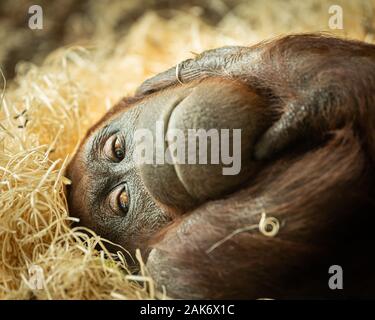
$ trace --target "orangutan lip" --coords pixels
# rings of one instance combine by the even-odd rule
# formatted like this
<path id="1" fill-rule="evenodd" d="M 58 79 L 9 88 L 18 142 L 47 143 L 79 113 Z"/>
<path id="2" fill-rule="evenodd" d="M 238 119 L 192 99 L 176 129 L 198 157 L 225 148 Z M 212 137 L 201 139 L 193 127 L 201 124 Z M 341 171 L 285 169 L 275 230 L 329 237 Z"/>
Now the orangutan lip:
<path id="1" fill-rule="evenodd" d="M 172 115 L 174 111 L 189 95 L 187 95 L 185 96 L 180 98 L 174 102 L 168 110 L 163 116 L 163 122 L 166 129 L 166 133 L 169 128 L 169 123 Z M 167 144 L 166 142 L 165 144 Z"/>

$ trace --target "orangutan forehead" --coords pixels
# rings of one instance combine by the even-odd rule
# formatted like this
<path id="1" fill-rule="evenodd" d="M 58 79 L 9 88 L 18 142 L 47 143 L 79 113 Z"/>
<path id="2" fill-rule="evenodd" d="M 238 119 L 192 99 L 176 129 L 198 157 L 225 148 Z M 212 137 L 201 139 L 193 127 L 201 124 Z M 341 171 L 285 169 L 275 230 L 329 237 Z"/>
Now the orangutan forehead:
<path id="1" fill-rule="evenodd" d="M 138 103 L 144 99 L 146 97 L 126 97 L 116 104 L 99 119 L 87 132 L 83 140 L 83 142 L 87 140 L 89 136 L 90 136 L 107 123 L 111 122 L 114 118 L 118 117 L 119 114 L 124 114 L 122 113 L 127 112 Z"/>

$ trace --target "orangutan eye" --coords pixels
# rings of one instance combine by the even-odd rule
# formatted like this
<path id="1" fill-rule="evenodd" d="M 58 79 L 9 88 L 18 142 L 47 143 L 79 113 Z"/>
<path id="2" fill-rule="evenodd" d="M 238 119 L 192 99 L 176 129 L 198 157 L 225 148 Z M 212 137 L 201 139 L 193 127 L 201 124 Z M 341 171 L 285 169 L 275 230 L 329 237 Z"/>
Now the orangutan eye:
<path id="1" fill-rule="evenodd" d="M 122 139 L 118 136 L 117 135 L 113 135 L 106 141 L 103 149 L 105 154 L 110 160 L 115 162 L 119 162 L 123 160 L 125 156 L 124 144 Z"/>
<path id="2" fill-rule="evenodd" d="M 124 152 L 122 144 L 119 138 L 117 136 L 113 144 L 113 153 L 117 160 L 121 161 L 124 157 L 125 156 L 125 152 Z"/>
<path id="3" fill-rule="evenodd" d="M 129 208 L 130 200 L 127 185 L 125 184 L 124 188 L 123 188 L 118 197 L 118 206 L 121 211 L 126 214 L 128 212 Z"/>
<path id="4" fill-rule="evenodd" d="M 110 194 L 109 199 L 109 204 L 111 209 L 115 216 L 116 215 L 124 215 L 128 213 L 130 205 L 130 197 L 128 187 L 126 183 L 120 185 L 114 189 L 114 191 Z"/>

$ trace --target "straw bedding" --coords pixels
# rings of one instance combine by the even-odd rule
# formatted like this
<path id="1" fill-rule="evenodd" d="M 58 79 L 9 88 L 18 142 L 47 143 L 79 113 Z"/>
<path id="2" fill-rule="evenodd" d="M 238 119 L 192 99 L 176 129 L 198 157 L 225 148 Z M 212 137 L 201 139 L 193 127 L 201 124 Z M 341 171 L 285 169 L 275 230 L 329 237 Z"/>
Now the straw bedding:
<path id="1" fill-rule="evenodd" d="M 117 30 L 113 21 L 121 18 L 121 1 L 114 1 L 112 6 L 107 8 L 91 2 L 91 12 L 101 12 L 94 34 L 90 35 L 90 41 L 62 47 L 49 54 L 42 64 L 35 65 L 30 62 L 18 62 L 16 70 L 16 78 L 6 83 L 2 80 L 0 115 L 0 299 L 113 299 L 166 298 L 165 292 L 156 292 L 152 281 L 143 266 L 140 274 L 134 275 L 128 272 L 123 254 L 109 254 L 103 245 L 106 241 L 95 235 L 90 236 L 80 228 L 72 228 L 64 194 L 64 185 L 71 183 L 64 175 L 64 170 L 78 143 L 90 125 L 123 96 L 130 94 L 146 78 L 202 50 L 228 44 L 250 45 L 266 38 L 290 32 L 319 31 L 327 29 L 329 1 L 261 1 L 245 2 L 237 1 L 228 13 L 220 0 L 215 2 L 222 15 L 217 25 L 206 22 L 199 7 L 193 6 L 183 11 L 169 10 L 168 14 L 151 11 L 143 13 L 139 19 L 126 30 Z M 374 34 L 373 15 L 375 8 L 370 1 L 337 1 L 344 9 L 344 29 L 333 33 L 372 42 Z M 33 289 L 28 283 L 32 266 L 42 267 L 44 275 L 43 289 Z M 6 43 L 13 33 L 3 33 L 1 40 Z M 81 27 L 79 15 L 72 29 Z M 139 254 L 136 259 L 142 260 Z"/>

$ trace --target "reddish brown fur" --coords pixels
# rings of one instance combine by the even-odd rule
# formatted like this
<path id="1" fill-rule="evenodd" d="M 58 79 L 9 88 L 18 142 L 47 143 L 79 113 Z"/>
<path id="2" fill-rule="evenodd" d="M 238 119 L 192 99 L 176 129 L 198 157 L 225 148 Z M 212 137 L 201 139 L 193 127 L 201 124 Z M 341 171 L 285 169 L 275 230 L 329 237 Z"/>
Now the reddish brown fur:
<path id="1" fill-rule="evenodd" d="M 349 127 L 337 132 L 326 145 L 303 155 L 287 156 L 263 170 L 249 188 L 240 191 L 226 199 L 208 203 L 177 222 L 163 231 L 164 239 L 156 241 L 155 246 L 164 253 L 150 257 L 149 263 L 151 270 L 157 281 L 166 284 L 174 297 L 209 298 L 253 298 L 268 297 L 277 298 L 322 297 L 329 296 L 328 282 L 328 266 L 341 263 L 348 276 L 356 265 L 370 271 L 366 257 L 357 256 L 358 247 L 370 248 L 370 243 L 367 237 L 363 219 L 369 222 L 373 208 L 372 194 L 370 187 L 373 176 L 365 155 Z M 275 238 L 267 238 L 257 230 L 242 233 L 235 236 L 210 253 L 205 253 L 210 246 L 237 229 L 258 223 L 263 209 L 269 216 L 277 217 L 281 223 L 281 229 Z M 347 287 L 343 294 L 356 296 L 372 294 L 362 286 L 370 279 L 362 277 L 364 270 L 359 269 L 359 274 L 352 274 L 355 279 L 352 287 Z M 160 273 L 159 265 L 167 267 L 168 273 Z"/>
<path id="2" fill-rule="evenodd" d="M 310 94 L 316 90 L 319 94 L 312 100 L 321 117 L 315 112 L 308 115 L 306 130 L 315 136 L 323 138 L 323 143 L 312 140 L 312 149 L 304 152 L 296 146 L 261 171 L 249 187 L 236 193 L 229 198 L 205 204 L 160 233 L 153 246 L 158 249 L 150 255 L 148 266 L 157 282 L 167 286 L 171 296 L 185 298 L 257 298 L 261 297 L 286 298 L 315 297 L 355 297 L 374 296 L 375 279 L 372 275 L 375 266 L 370 257 L 374 241 L 371 237 L 372 229 L 371 223 L 374 210 L 374 184 L 373 161 L 375 157 L 375 121 L 373 108 L 375 104 L 375 46 L 360 42 L 348 41 L 317 35 L 287 37 L 257 45 L 252 49 L 261 51 L 261 59 L 253 64 L 245 66 L 246 70 L 235 70 L 249 85 L 268 98 L 281 113 L 285 112 L 290 101 L 298 101 L 301 105 L 310 103 Z M 205 250 L 238 228 L 258 223 L 263 210 L 269 216 L 277 217 L 281 222 L 281 229 L 275 238 L 267 238 L 258 231 L 244 232 L 233 237 L 209 254 Z M 343 267 L 347 281 L 344 291 L 331 291 L 328 287 L 328 267 L 337 263 Z M 322 134 L 331 130 L 329 136 Z M 302 137 L 307 135 L 299 130 Z M 236 59 L 240 60 L 241 51 Z"/>

